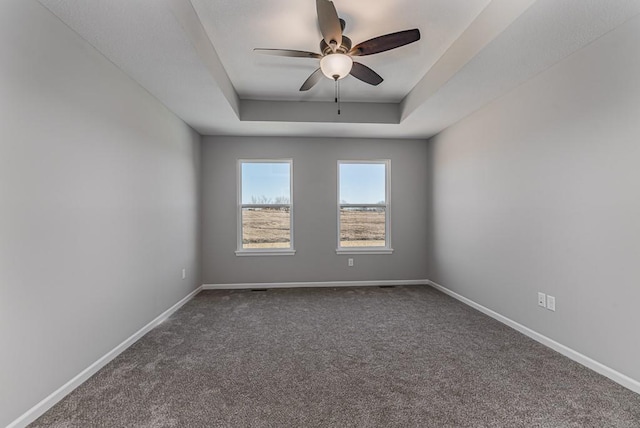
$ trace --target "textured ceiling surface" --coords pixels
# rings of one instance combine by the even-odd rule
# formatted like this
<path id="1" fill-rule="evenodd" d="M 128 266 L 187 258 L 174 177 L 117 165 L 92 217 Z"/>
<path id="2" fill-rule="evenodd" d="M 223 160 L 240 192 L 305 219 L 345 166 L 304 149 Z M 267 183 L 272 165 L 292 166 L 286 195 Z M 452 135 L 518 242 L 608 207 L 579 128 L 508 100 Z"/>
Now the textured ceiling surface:
<path id="1" fill-rule="evenodd" d="M 344 79 L 341 88 L 344 101 L 358 101 L 366 104 L 346 104 L 344 108 L 362 110 L 338 116 L 332 108 L 329 113 L 319 102 L 333 99 L 333 84 L 328 79 L 301 96 L 296 89 L 317 66 L 317 60 L 264 56 L 252 53 L 253 47 L 284 48 L 316 51 L 320 36 L 316 21 L 314 0 L 228 1 L 216 0 L 40 0 L 38 1 L 192 127 L 204 135 L 320 136 L 400 138 L 426 138 L 444 129 L 558 62 L 640 13 L 640 0 L 409 0 L 368 2 L 361 0 L 334 0 L 338 13 L 348 23 L 345 32 L 356 43 L 382 34 L 416 27 L 421 30 L 423 40 L 396 50 L 362 58 L 361 62 L 371 67 L 386 79 L 379 87 L 371 87 L 351 77 Z M 368 107 L 398 105 L 372 111 L 389 111 L 389 116 L 374 123 L 348 117 L 366 118 Z M 405 101 L 411 98 L 410 109 Z M 436 79 L 431 72 L 437 69 Z"/>

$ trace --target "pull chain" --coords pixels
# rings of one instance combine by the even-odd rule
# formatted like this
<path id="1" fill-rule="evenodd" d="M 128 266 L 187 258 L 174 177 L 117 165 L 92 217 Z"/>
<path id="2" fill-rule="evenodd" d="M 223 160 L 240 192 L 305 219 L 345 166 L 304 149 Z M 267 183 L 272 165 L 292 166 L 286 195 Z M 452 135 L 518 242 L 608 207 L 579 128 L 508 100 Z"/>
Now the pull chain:
<path id="1" fill-rule="evenodd" d="M 340 92 L 339 81 L 337 77 L 338 76 L 334 76 L 335 84 L 335 97 L 334 99 L 337 104 L 338 110 L 338 115 L 342 114 L 341 113 L 340 108 Z"/>
<path id="2" fill-rule="evenodd" d="M 338 115 L 342 114 L 341 113 L 340 106 L 340 85 L 338 80 L 337 85 L 337 95 L 338 111 Z"/>

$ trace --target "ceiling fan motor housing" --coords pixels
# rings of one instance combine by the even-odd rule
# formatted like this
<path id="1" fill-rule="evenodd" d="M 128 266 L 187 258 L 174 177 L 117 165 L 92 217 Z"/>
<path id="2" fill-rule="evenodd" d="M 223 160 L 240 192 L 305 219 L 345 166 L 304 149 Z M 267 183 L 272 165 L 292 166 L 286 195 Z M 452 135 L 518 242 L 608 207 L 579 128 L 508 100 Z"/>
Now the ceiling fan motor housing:
<path id="1" fill-rule="evenodd" d="M 340 53 L 347 54 L 351 49 L 352 45 L 352 41 L 347 37 L 343 35 L 342 38 L 342 44 L 336 48 L 335 53 Z M 327 44 L 323 38 L 320 43 L 320 50 L 323 56 L 334 53 L 332 47 Z"/>

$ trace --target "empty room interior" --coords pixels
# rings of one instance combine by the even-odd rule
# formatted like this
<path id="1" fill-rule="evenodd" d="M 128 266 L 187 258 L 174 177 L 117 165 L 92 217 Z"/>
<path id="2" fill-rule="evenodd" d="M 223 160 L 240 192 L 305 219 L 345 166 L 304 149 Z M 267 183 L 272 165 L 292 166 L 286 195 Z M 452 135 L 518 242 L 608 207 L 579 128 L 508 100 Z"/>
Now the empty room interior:
<path id="1" fill-rule="evenodd" d="M 1 0 L 0 5 L 0 427 L 354 426 L 491 427 L 640 427 L 640 0 L 271 0 Z"/>

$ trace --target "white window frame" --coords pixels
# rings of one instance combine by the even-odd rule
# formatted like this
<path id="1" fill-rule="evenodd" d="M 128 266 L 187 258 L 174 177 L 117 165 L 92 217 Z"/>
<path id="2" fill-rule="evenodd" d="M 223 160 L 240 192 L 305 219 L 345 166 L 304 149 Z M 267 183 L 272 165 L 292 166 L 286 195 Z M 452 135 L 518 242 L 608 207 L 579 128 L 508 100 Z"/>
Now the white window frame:
<path id="1" fill-rule="evenodd" d="M 295 255 L 293 221 L 294 216 L 293 201 L 293 159 L 238 159 L 237 162 L 237 223 L 237 249 L 235 252 L 236 256 L 270 256 L 291 255 Z M 289 169 L 290 179 L 289 188 L 290 192 L 289 199 L 289 204 L 242 204 L 242 167 L 243 163 L 289 163 Z M 262 249 L 258 248 L 250 249 L 243 248 L 242 212 L 243 208 L 269 208 L 271 207 L 289 207 L 290 219 L 290 248 L 284 248 L 280 249 L 276 248 Z"/>
<path id="2" fill-rule="evenodd" d="M 393 254 L 393 249 L 391 246 L 391 195 L 390 189 L 391 163 L 390 159 L 384 159 L 380 160 L 339 160 L 337 163 L 337 245 L 336 254 Z M 342 204 L 340 198 L 340 164 L 385 164 L 385 204 Z M 342 207 L 385 207 L 385 247 L 341 247 L 340 231 L 341 229 L 340 219 L 340 212 Z"/>

